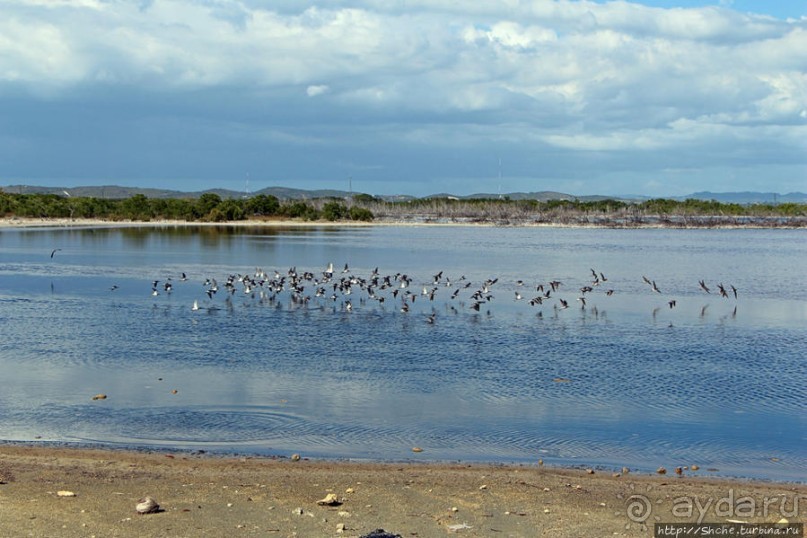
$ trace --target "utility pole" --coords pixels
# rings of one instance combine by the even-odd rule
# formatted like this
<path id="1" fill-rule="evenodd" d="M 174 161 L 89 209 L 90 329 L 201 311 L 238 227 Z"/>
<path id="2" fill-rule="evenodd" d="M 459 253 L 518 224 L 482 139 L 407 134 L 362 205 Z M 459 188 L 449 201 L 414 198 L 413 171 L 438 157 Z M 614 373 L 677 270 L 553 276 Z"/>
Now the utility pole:
<path id="1" fill-rule="evenodd" d="M 501 165 L 501 157 L 499 157 L 498 162 L 498 198 L 502 200 L 501 187 L 502 180 Z"/>

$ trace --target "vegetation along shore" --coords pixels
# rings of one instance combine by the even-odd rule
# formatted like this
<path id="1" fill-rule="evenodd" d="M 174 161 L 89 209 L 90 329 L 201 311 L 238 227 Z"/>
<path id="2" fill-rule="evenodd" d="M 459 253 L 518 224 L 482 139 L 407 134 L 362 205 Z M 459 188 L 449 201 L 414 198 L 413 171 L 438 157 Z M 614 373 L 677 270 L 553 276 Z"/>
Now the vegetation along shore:
<path id="1" fill-rule="evenodd" d="M 174 221 L 207 223 L 277 221 L 363 223 L 427 223 L 517 225 L 564 225 L 618 227 L 656 226 L 689 228 L 733 226 L 807 228 L 807 204 L 790 202 L 741 204 L 691 199 L 684 200 L 658 199 L 631 202 L 612 199 L 589 201 L 559 199 L 542 201 L 527 199 L 513 200 L 506 198 L 457 199 L 453 197 L 436 197 L 399 201 L 388 201 L 365 194 L 307 199 L 280 199 L 272 195 L 260 194 L 252 196 L 224 198 L 214 193 L 204 193 L 197 197 L 153 198 L 138 194 L 125 198 L 103 198 L 48 194 L 17 194 L 0 191 L 0 216 L 7 218 L 36 219 L 87 219 L 112 222 L 132 221 L 137 222 Z"/>

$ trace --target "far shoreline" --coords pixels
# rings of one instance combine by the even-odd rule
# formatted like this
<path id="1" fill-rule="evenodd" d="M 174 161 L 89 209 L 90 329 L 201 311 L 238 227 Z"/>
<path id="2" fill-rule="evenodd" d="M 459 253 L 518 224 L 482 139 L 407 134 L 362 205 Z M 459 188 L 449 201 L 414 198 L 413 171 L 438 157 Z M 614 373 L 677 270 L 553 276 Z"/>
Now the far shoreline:
<path id="1" fill-rule="evenodd" d="M 12 217 L 0 218 L 0 229 L 59 228 L 123 228 L 146 227 L 156 228 L 163 227 L 231 227 L 235 228 L 256 227 L 279 228 L 354 227 L 473 227 L 610 229 L 619 230 L 648 229 L 682 230 L 743 229 L 771 229 L 794 230 L 807 228 L 807 224 L 797 220 L 798 225 L 760 222 L 737 224 L 718 223 L 714 224 L 682 225 L 674 223 L 643 222 L 626 224 L 608 221 L 583 223 L 519 221 L 500 222 L 489 220 L 482 221 L 474 219 L 440 219 L 424 218 L 417 220 L 394 220 L 378 219 L 371 221 L 312 221 L 281 219 L 252 219 L 216 222 L 175 220 L 152 220 L 148 221 L 87 219 Z"/>

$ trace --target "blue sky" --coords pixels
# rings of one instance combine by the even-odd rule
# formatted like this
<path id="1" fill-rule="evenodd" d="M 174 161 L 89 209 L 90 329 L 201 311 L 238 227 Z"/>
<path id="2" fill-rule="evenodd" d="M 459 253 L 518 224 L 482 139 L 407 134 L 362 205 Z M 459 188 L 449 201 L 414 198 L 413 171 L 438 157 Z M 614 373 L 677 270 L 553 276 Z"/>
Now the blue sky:
<path id="1" fill-rule="evenodd" d="M 275 0 L 4 0 L 0 5 L 0 185 L 20 184 L 66 186 L 115 184 L 193 190 L 219 187 L 254 191 L 268 186 L 345 189 L 376 194 L 460 194 L 550 190 L 578 194 L 676 196 L 698 191 L 807 191 L 807 0 L 750 1 L 646 0 L 642 2 L 567 0 L 491 0 L 473 3 L 450 0 Z"/>

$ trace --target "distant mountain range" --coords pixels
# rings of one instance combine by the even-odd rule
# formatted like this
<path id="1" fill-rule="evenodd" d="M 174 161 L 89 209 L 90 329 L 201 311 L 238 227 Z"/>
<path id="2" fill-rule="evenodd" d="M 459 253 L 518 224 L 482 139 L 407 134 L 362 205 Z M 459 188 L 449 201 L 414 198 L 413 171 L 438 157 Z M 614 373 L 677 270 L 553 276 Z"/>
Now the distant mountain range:
<path id="1" fill-rule="evenodd" d="M 55 194 L 61 196 L 93 197 L 98 198 L 121 199 L 141 194 L 151 198 L 196 198 L 206 193 L 213 193 L 223 198 L 238 198 L 261 194 L 274 196 L 282 200 L 302 200 L 320 198 L 345 198 L 357 193 L 339 190 L 309 190 L 281 187 L 269 187 L 247 194 L 242 192 L 225 189 L 212 189 L 201 191 L 189 192 L 161 189 L 114 186 L 45 187 L 24 185 L 0 186 L 0 190 L 10 193 L 29 194 Z M 513 200 L 566 200 L 595 201 L 609 199 L 615 199 L 625 201 L 642 201 L 652 198 L 640 195 L 623 195 L 615 196 L 593 195 L 577 196 L 565 193 L 550 191 L 518 192 L 500 194 L 482 193 L 460 196 L 447 193 L 434 194 L 422 198 L 493 199 L 501 197 Z M 684 196 L 666 197 L 677 200 L 694 199 L 743 204 L 756 203 L 807 203 L 807 193 L 795 192 L 784 194 L 768 192 L 732 192 L 718 193 L 703 191 Z M 417 199 L 417 197 L 406 195 L 380 195 L 375 197 L 387 201 L 404 201 Z"/>

